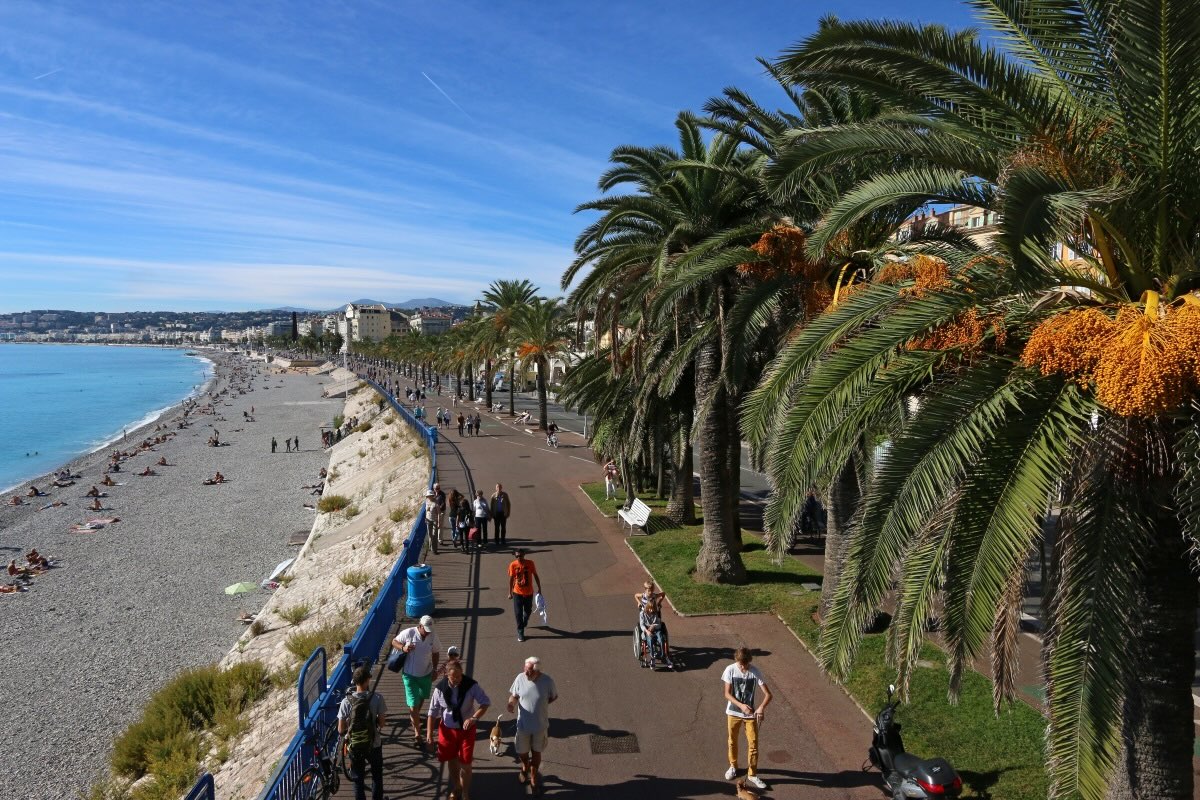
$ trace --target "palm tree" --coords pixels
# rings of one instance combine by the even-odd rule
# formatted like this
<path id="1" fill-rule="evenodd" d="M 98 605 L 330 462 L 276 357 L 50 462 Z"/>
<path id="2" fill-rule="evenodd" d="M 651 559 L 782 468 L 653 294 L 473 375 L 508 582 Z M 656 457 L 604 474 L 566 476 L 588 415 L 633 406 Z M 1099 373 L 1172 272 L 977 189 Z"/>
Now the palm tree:
<path id="1" fill-rule="evenodd" d="M 512 356 L 510 334 L 516 314 L 536 297 L 537 288 L 526 279 L 514 280 L 495 280 L 483 293 L 482 301 L 490 307 L 490 331 L 486 326 L 480 329 L 481 340 L 488 354 L 486 370 L 486 403 L 489 409 L 492 405 L 492 375 L 493 363 L 498 357 L 507 359 L 509 379 L 509 413 L 515 415 L 515 360 Z"/>
<path id="2" fill-rule="evenodd" d="M 539 429 L 546 430 L 548 421 L 547 410 L 547 378 L 550 372 L 550 359 L 568 352 L 572 339 L 572 333 L 565 307 L 560 300 L 535 297 L 516 309 L 510 321 L 510 330 L 516 354 L 522 364 L 532 361 L 537 370 L 536 382 L 539 412 Z"/>
<path id="3" fill-rule="evenodd" d="M 895 156 L 902 166 L 861 181 L 828 208 L 810 243 L 818 251 L 865 214 L 895 203 L 962 202 L 1003 213 L 993 251 L 981 257 L 948 249 L 877 268 L 869 285 L 812 322 L 781 352 L 749 406 L 746 427 L 778 426 L 768 466 L 778 491 L 767 515 L 785 520 L 811 477 L 832 474 L 864 425 L 891 426 L 889 447 L 873 474 L 855 518 L 844 574 L 822 631 L 821 658 L 836 676 L 846 676 L 863 626 L 900 572 L 896 620 L 891 634 L 903 681 L 924 638 L 925 619 L 940 608 L 955 692 L 963 670 L 990 644 L 998 703 L 1013 696 L 1013 664 L 1027 557 L 1041 543 L 1043 514 L 1052 501 L 1061 504 L 1052 594 L 1045 599 L 1048 751 L 1053 796 L 1191 798 L 1190 694 L 1197 590 L 1187 551 L 1200 533 L 1200 520 L 1175 513 L 1200 492 L 1194 465 L 1197 421 L 1189 409 L 1200 388 L 1200 312 L 1191 293 L 1198 283 L 1200 185 L 1195 181 L 1200 103 L 1200 62 L 1190 44 L 1200 27 L 1196 3 L 981 1 L 978 5 L 1006 49 L 991 48 L 973 33 L 887 22 L 824 23 L 816 35 L 784 54 L 778 66 L 793 81 L 818 88 L 840 86 L 874 94 L 888 111 L 876 121 L 830 128 L 802 139 L 767 171 L 781 191 L 796 177 L 867 156 Z"/>

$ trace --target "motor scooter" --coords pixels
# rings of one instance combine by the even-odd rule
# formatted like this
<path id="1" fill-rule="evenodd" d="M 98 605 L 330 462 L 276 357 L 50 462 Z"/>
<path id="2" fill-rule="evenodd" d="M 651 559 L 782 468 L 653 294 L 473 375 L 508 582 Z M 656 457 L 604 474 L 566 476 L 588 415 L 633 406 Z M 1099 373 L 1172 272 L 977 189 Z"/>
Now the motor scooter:
<path id="1" fill-rule="evenodd" d="M 888 685 L 888 701 L 875 720 L 872 743 L 868 753 L 869 763 L 882 772 L 885 790 L 891 793 L 892 800 L 903 800 L 959 797 L 962 790 L 962 780 L 949 762 L 942 758 L 922 759 L 905 751 L 901 735 L 901 725 L 893 718 L 900 700 L 893 700 L 896 686 Z"/>

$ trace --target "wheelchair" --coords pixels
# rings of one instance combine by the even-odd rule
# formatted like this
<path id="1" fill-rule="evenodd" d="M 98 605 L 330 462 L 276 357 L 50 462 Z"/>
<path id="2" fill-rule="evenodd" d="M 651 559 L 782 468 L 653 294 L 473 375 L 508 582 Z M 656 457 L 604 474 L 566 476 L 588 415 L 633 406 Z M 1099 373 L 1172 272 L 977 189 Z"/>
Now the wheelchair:
<path id="1" fill-rule="evenodd" d="M 633 632 L 633 644 L 635 658 L 643 668 L 656 669 L 660 667 L 668 669 L 675 669 L 677 665 L 666 657 L 658 637 L 647 637 L 643 631 L 640 625 L 636 625 Z M 664 638 L 666 638 L 666 630 L 664 625 Z"/>

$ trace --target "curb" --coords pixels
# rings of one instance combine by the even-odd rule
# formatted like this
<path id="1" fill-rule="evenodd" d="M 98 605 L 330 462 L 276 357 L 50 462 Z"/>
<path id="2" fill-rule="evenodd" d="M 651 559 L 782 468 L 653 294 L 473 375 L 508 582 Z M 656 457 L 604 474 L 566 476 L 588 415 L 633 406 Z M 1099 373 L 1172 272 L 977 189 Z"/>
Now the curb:
<path id="1" fill-rule="evenodd" d="M 832 685 L 838 688 L 863 714 L 869 721 L 874 721 L 874 717 L 848 690 L 845 685 L 831 680 L 824 669 L 820 667 L 820 661 L 802 637 L 800 637 L 796 631 L 792 629 L 780 615 L 776 613 L 774 615 L 789 633 L 791 633 L 804 650 L 814 659 L 826 680 Z"/>
<path id="2" fill-rule="evenodd" d="M 580 490 L 602 516 L 609 519 L 616 519 L 615 515 L 611 515 L 604 512 L 584 489 L 582 484 L 578 485 Z"/>

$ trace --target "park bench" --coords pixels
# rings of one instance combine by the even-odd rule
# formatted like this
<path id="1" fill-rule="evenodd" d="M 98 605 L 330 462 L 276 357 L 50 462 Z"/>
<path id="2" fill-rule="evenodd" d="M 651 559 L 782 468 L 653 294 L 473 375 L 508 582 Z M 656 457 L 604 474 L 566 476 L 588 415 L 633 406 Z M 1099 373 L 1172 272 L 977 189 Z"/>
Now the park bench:
<path id="1" fill-rule="evenodd" d="M 635 529 L 641 527 L 645 533 L 650 533 L 647 526 L 651 512 L 651 508 L 639 499 L 635 498 L 632 503 L 629 509 L 622 508 L 618 510 L 618 515 L 622 521 L 622 525 L 627 524 L 630 526 L 630 534 L 632 535 Z"/>

